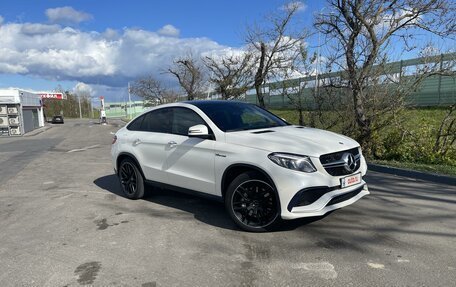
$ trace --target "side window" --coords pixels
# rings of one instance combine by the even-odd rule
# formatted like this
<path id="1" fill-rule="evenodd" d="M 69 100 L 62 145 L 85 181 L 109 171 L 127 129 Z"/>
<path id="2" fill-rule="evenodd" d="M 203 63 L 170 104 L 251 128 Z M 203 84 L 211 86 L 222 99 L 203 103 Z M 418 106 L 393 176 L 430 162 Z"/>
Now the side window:
<path id="1" fill-rule="evenodd" d="M 172 110 L 169 108 L 163 108 L 147 113 L 141 125 L 141 130 L 144 131 L 160 133 L 171 133 L 172 114 Z"/>
<path id="2" fill-rule="evenodd" d="M 173 108 L 173 118 L 172 133 L 175 134 L 188 136 L 188 129 L 192 126 L 200 124 L 206 125 L 205 121 L 195 112 L 189 109 L 185 108 Z"/>
<path id="3" fill-rule="evenodd" d="M 140 129 L 144 118 L 145 118 L 145 115 L 143 115 L 136 119 L 131 123 L 127 126 L 128 131 L 129 130 L 136 131 L 142 130 Z"/>

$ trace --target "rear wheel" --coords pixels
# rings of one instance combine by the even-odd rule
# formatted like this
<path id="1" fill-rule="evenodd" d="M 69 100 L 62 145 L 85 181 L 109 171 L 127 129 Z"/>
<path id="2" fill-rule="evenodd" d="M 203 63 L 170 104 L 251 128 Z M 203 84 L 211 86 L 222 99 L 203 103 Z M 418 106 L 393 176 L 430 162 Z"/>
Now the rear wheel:
<path id="1" fill-rule="evenodd" d="M 126 157 L 121 163 L 119 167 L 119 177 L 123 193 L 127 198 L 132 199 L 139 199 L 143 197 L 144 193 L 144 181 L 142 175 L 134 161 Z"/>
<path id="2" fill-rule="evenodd" d="M 280 206 L 275 188 L 258 173 L 253 171 L 241 174 L 232 181 L 228 187 L 225 199 L 225 206 L 231 217 L 238 226 L 246 231 L 255 232 L 260 232 L 272 230 L 280 220 Z"/>

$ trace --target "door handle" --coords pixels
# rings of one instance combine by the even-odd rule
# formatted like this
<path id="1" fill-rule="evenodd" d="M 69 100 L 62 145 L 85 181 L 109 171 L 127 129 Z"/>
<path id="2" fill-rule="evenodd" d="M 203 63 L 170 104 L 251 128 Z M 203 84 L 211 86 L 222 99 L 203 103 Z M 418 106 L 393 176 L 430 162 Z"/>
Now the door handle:
<path id="1" fill-rule="evenodd" d="M 177 145 L 178 144 L 174 141 L 170 141 L 169 143 L 168 141 L 168 145 L 172 148 L 176 147 Z"/>
<path id="2" fill-rule="evenodd" d="M 137 139 L 133 141 L 133 146 L 137 146 L 137 145 L 141 144 L 141 140 L 139 139 Z"/>

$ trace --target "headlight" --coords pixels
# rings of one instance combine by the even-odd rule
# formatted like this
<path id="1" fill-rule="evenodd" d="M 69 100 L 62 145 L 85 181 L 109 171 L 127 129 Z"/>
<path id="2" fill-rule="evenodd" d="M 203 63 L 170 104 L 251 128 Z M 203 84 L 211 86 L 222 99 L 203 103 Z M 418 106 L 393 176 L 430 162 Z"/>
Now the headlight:
<path id="1" fill-rule="evenodd" d="M 276 164 L 282 167 L 294 170 L 299 171 L 310 173 L 316 171 L 316 169 L 312 163 L 310 158 L 307 156 L 291 154 L 283 153 L 273 153 L 268 155 L 268 158 Z"/>

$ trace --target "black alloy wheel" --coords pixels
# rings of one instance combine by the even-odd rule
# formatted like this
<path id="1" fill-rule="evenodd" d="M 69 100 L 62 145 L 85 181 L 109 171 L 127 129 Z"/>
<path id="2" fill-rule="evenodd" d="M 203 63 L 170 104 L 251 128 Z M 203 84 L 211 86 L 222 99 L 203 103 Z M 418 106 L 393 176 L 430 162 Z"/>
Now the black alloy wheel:
<path id="1" fill-rule="evenodd" d="M 143 178 L 139 170 L 133 160 L 127 158 L 121 162 L 119 169 L 119 177 L 123 193 L 127 198 L 134 199 L 138 199 L 143 197 L 144 193 L 144 183 Z"/>
<path id="2" fill-rule="evenodd" d="M 274 188 L 266 181 L 261 178 L 257 172 L 248 172 L 240 175 L 232 182 L 228 188 L 225 201 L 228 212 L 238 226 L 247 231 L 259 232 L 269 230 L 275 226 L 280 219 L 279 212 L 280 208 L 278 203 L 277 194 Z"/>

